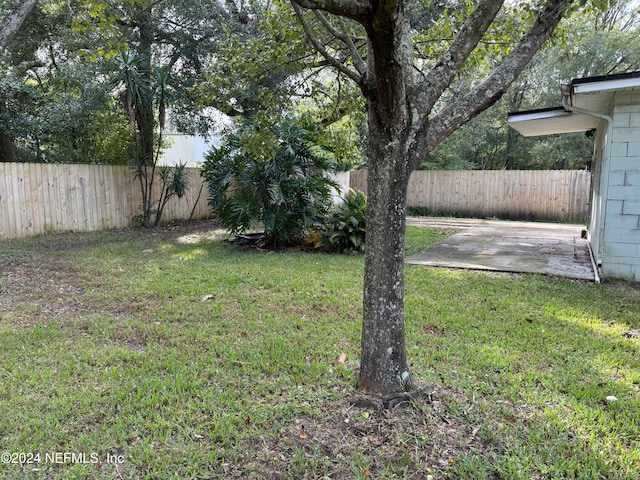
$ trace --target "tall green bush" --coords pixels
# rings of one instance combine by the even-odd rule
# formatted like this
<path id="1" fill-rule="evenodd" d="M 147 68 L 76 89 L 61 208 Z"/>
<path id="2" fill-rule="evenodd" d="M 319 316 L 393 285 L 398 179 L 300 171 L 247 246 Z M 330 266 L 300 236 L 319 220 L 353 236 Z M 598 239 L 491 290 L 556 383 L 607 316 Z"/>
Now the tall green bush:
<path id="1" fill-rule="evenodd" d="M 209 187 L 209 203 L 222 225 L 234 234 L 243 233 L 260 225 L 264 230 L 265 242 L 270 248 L 301 243 L 309 229 L 317 228 L 324 220 L 331 205 L 331 190 L 338 185 L 325 176 L 325 172 L 332 172 L 334 168 L 329 154 L 317 146 L 314 140 L 316 133 L 313 128 L 285 120 L 273 127 L 263 148 L 257 148 L 252 141 L 243 142 L 244 132 L 230 136 L 219 148 L 212 149 L 207 156 L 202 173 Z M 247 132 L 246 138 L 255 138 L 255 132 Z"/>

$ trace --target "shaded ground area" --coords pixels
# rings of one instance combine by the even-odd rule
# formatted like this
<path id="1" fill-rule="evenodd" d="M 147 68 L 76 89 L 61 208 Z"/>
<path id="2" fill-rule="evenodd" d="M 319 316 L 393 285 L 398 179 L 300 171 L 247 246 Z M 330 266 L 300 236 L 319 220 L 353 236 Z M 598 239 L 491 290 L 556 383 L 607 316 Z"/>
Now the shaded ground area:
<path id="1" fill-rule="evenodd" d="M 578 225 L 463 219 L 433 218 L 412 218 L 407 220 L 407 225 L 441 228 L 460 229 L 458 233 L 441 242 L 407 258 L 406 263 L 433 266 L 483 270 L 530 273 L 540 273 L 587 280 L 595 280 L 588 244 L 581 236 L 582 226 Z"/>

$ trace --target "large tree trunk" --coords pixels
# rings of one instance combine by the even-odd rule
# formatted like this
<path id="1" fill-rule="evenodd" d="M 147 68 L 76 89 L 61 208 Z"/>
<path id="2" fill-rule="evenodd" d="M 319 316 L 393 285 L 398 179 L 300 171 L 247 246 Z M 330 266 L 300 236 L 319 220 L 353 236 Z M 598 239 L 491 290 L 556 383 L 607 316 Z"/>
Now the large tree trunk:
<path id="1" fill-rule="evenodd" d="M 8 14 L 0 25 L 0 50 L 7 48 L 21 27 L 24 21 L 38 2 L 38 0 L 19 0 L 10 10 Z"/>
<path id="2" fill-rule="evenodd" d="M 366 240 L 361 357 L 360 388 L 384 394 L 403 390 L 408 379 L 406 359 L 404 321 L 404 257 L 405 235 L 405 209 L 408 173 L 404 164 L 406 157 L 391 146 L 388 138 L 369 136 L 367 235 Z M 375 161 L 376 157 L 387 161 Z"/>
<path id="3" fill-rule="evenodd" d="M 410 375 L 407 370 L 404 333 L 404 257 L 406 188 L 411 170 L 436 146 L 458 128 L 495 103 L 526 65 L 558 24 L 571 0 L 541 0 L 538 17 L 527 34 L 521 37 L 517 46 L 468 94 L 454 98 L 436 112 L 434 106 L 454 81 L 498 14 L 504 0 L 481 0 L 469 16 L 436 64 L 414 85 L 409 0 L 292 0 L 295 4 L 314 10 L 321 10 L 355 20 L 366 28 L 368 43 L 367 61 L 365 65 L 355 44 L 344 31 L 336 28 L 320 15 L 315 15 L 325 28 L 352 53 L 353 69 L 349 68 L 343 58 L 332 56 L 325 44 L 315 36 L 299 7 L 295 7 L 303 28 L 314 47 L 331 65 L 358 83 L 367 101 L 369 131 L 367 152 L 368 190 L 367 231 L 364 288 L 364 306 L 360 387 L 369 391 L 385 394 L 395 393 L 405 388 Z"/>
<path id="4" fill-rule="evenodd" d="M 18 161 L 13 144 L 13 139 L 10 137 L 0 132 L 0 162 L 16 162 Z"/>
<path id="5" fill-rule="evenodd" d="M 368 189 L 367 229 L 363 307 L 363 322 L 360 382 L 360 387 L 366 390 L 386 394 L 403 390 L 409 378 L 407 369 L 404 324 L 404 278 L 405 212 L 407 184 L 411 170 L 408 152 L 411 134 L 411 113 L 406 101 L 406 95 L 412 84 L 411 47 L 411 35 L 408 15 L 402 3 L 392 5 L 400 10 L 374 13 L 373 18 L 378 19 L 366 26 L 369 39 L 368 74 L 363 83 L 362 90 L 367 100 L 369 132 L 367 149 Z"/>

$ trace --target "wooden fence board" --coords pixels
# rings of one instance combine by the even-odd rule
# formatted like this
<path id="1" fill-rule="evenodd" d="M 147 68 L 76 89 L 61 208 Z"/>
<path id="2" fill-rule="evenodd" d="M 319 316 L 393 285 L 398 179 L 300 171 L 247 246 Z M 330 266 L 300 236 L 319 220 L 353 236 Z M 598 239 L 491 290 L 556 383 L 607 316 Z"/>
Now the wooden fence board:
<path id="1" fill-rule="evenodd" d="M 0 239 L 14 238 L 54 231 L 81 231 L 134 225 L 134 216 L 140 215 L 141 195 L 138 180 L 134 178 L 132 168 L 124 166 L 38 164 L 0 163 Z M 588 214 L 590 173 L 586 171 L 415 171 L 411 176 L 407 196 L 408 205 L 423 207 L 435 214 L 465 215 L 469 216 L 585 222 Z M 205 185 L 198 201 L 202 180 L 199 169 L 187 169 L 189 188 L 183 199 L 172 198 L 166 208 L 163 220 L 188 219 L 197 200 L 193 218 L 209 218 L 211 214 L 207 201 L 208 192 Z M 367 191 L 367 171 L 350 172 L 349 186 L 357 190 Z M 160 183 L 155 181 L 155 193 L 159 195 Z"/>
<path id="2" fill-rule="evenodd" d="M 54 228 L 57 222 L 55 211 L 51 206 L 55 200 L 52 194 L 52 178 L 51 180 L 49 165 L 42 165 L 39 174 L 41 175 L 43 187 L 43 200 L 44 204 L 50 206 L 44 208 L 43 232 L 46 232 Z"/>
<path id="3" fill-rule="evenodd" d="M 583 170 L 578 171 L 574 170 L 528 171 L 486 170 L 488 171 L 414 171 L 410 178 L 407 195 L 407 205 L 413 207 L 422 207 L 435 214 L 443 214 L 478 217 L 495 217 L 513 219 L 585 222 L 588 215 L 588 208 L 590 181 L 590 172 Z M 351 172 L 351 188 L 366 192 L 367 184 L 367 171 L 362 171 Z"/>
<path id="4" fill-rule="evenodd" d="M 134 178 L 132 168 L 125 166 L 45 164 L 0 163 L 0 239 L 16 238 L 56 231 L 85 231 L 134 225 L 134 216 L 140 215 L 141 197 L 139 182 Z M 198 196 L 202 182 L 199 169 L 187 169 L 189 187 L 184 199 L 172 198 L 167 206 L 163 221 L 188 219 Z M 205 186 L 194 212 L 194 218 L 210 218 L 211 214 L 207 201 L 207 191 Z M 156 196 L 160 191 L 160 182 L 156 180 L 154 189 Z"/>
<path id="5" fill-rule="evenodd" d="M 14 165 L 11 172 L 13 181 L 14 195 L 14 203 L 16 210 L 15 223 L 16 229 L 19 229 L 17 233 L 19 237 L 28 235 L 28 221 L 25 202 L 24 180 L 21 165 Z"/>

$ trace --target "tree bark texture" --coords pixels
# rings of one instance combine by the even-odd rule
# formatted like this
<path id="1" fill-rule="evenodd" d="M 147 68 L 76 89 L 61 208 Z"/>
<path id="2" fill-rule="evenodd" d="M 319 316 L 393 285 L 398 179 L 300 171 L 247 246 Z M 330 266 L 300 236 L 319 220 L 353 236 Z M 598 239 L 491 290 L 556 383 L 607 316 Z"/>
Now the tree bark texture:
<path id="1" fill-rule="evenodd" d="M 0 162 L 17 162 L 17 158 L 13 144 L 13 139 L 10 137 L 0 132 Z"/>
<path id="2" fill-rule="evenodd" d="M 10 9 L 9 13 L 0 25 L 0 49 L 6 49 L 14 37 L 20 29 L 24 21 L 39 1 L 37 0 L 20 0 Z"/>
<path id="3" fill-rule="evenodd" d="M 360 387 L 366 390 L 386 394 L 403 390 L 408 377 L 406 356 L 404 318 L 404 240 L 406 191 L 411 170 L 408 153 L 412 128 L 410 111 L 406 101 L 407 93 L 412 87 L 411 38 L 409 15 L 401 2 L 380 2 L 372 15 L 372 20 L 365 25 L 369 42 L 367 72 L 361 87 L 367 101 L 369 132 L 367 148 L 368 188 L 367 237 L 363 299 L 363 320 L 361 354 Z"/>

